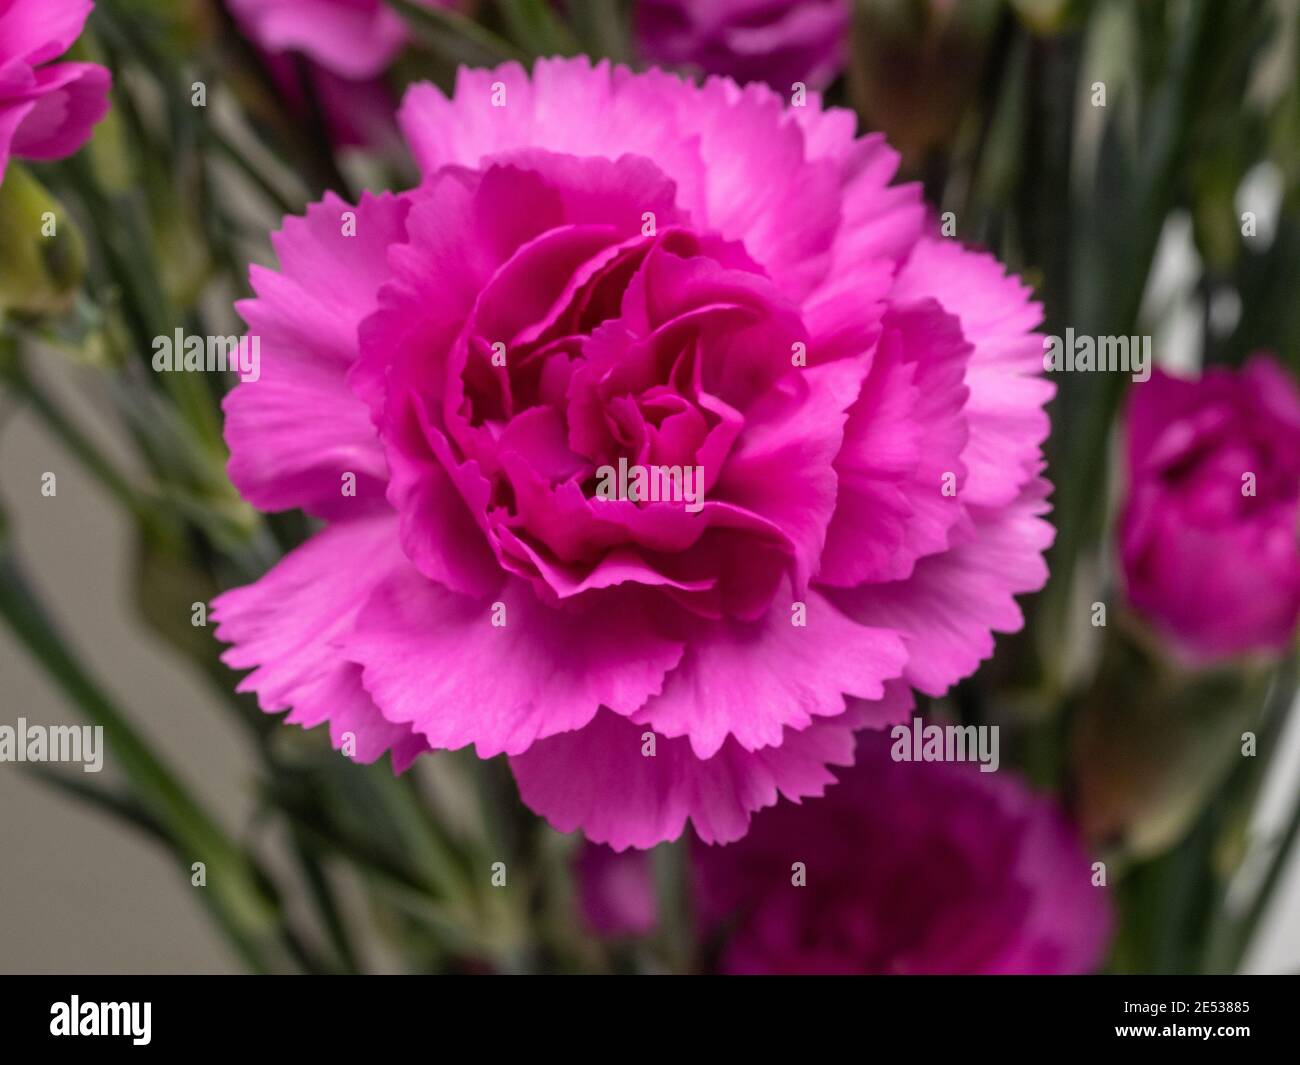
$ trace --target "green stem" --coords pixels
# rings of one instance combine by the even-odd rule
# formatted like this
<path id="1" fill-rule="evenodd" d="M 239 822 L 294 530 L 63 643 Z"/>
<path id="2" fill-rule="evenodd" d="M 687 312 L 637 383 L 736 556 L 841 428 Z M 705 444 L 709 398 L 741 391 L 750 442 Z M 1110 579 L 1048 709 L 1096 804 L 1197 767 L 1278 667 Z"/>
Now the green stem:
<path id="1" fill-rule="evenodd" d="M 252 183 L 280 212 L 286 215 L 296 215 L 302 212 L 304 206 L 303 202 L 296 202 L 279 189 L 271 178 L 262 172 L 233 140 L 220 129 L 214 120 L 204 124 L 203 131 L 208 141 Z"/>
<path id="2" fill-rule="evenodd" d="M 360 965 L 332 885 L 322 862 L 320 852 L 305 835 L 295 832 L 293 841 L 295 856 L 323 926 L 344 970 L 349 973 L 360 972 Z"/>
<path id="3" fill-rule="evenodd" d="M 279 967 L 288 937 L 277 904 L 268 889 L 269 880 L 212 820 L 84 670 L 59 636 L 8 551 L 0 551 L 0 613 L 22 644 L 94 726 L 102 727 L 107 742 L 141 806 L 162 826 L 181 860 L 205 862 L 209 875 L 203 898 L 212 908 L 240 954 L 258 971 Z"/>
<path id="4" fill-rule="evenodd" d="M 1289 866 L 1291 856 L 1295 853 L 1297 838 L 1300 834 L 1300 794 L 1298 794 L 1288 822 L 1278 843 L 1268 869 L 1240 925 L 1234 948 L 1230 956 L 1230 971 L 1237 971 L 1272 900 L 1283 875 Z"/>
<path id="5" fill-rule="evenodd" d="M 524 61 L 527 57 L 520 49 L 483 26 L 475 20 L 453 9 L 440 7 L 428 8 L 416 4 L 409 0 L 388 0 L 389 5 L 397 11 L 412 27 L 417 37 L 432 47 L 441 48 L 445 46 L 449 37 L 461 44 L 467 43 L 476 47 L 488 63 L 509 60 Z M 451 58 L 464 62 L 465 56 L 452 48 Z"/>
<path id="6" fill-rule="evenodd" d="M 1204 0 L 1193 0 L 1173 44 L 1169 73 L 1150 109 L 1156 119 L 1147 123 L 1148 137 L 1133 193 L 1120 208 L 1131 223 L 1125 231 L 1125 267 L 1117 270 L 1102 239 L 1093 237 L 1117 205 L 1095 199 L 1079 223 L 1080 253 L 1075 264 L 1075 279 L 1080 288 L 1072 311 L 1077 329 L 1098 334 L 1126 335 L 1133 332 L 1161 229 L 1177 187 L 1176 177 L 1187 153 L 1191 95 L 1197 90 L 1198 58 L 1211 31 L 1210 5 Z M 1043 618 L 1056 628 L 1051 646 L 1060 646 L 1062 634 L 1067 631 L 1066 613 L 1072 601 L 1074 574 L 1083 549 L 1098 538 L 1106 516 L 1096 502 L 1105 498 L 1107 438 L 1123 392 L 1123 376 L 1109 373 L 1103 381 L 1084 384 L 1092 391 L 1078 425 L 1057 427 L 1057 439 L 1068 439 L 1069 449 L 1063 456 L 1064 468 L 1055 479 L 1058 536 L 1051 555 L 1053 581 L 1044 594 Z"/>
<path id="7" fill-rule="evenodd" d="M 40 416 L 44 423 L 83 466 L 125 507 L 137 516 L 143 513 L 144 507 L 142 499 L 124 476 L 104 456 L 101 449 L 89 440 L 70 420 L 45 391 L 31 377 L 20 357 L 16 353 L 11 361 L 0 353 L 0 365 L 5 368 L 4 377 L 20 398 Z M 0 336 L 0 349 L 12 342 Z"/>
<path id="8" fill-rule="evenodd" d="M 496 6 L 507 24 L 514 39 L 535 55 L 576 55 L 581 49 L 572 31 L 557 17 L 548 0 L 496 0 Z"/>
<path id="9" fill-rule="evenodd" d="M 1202 970 L 1211 973 L 1236 972 L 1251 943 L 1295 843 L 1295 837 L 1300 819 L 1300 795 L 1297 795 L 1296 806 L 1288 826 L 1284 831 L 1269 869 L 1261 881 L 1248 909 L 1241 915 L 1235 914 L 1228 903 L 1234 877 L 1228 876 L 1218 892 L 1217 911 L 1206 940 Z M 1288 710 L 1296 697 L 1297 660 L 1293 656 L 1280 670 L 1257 733 L 1258 749 L 1267 752 L 1260 765 L 1245 766 L 1229 780 L 1226 793 L 1237 796 L 1241 816 L 1248 818 L 1264 782 L 1277 764 L 1278 741 L 1283 732 Z M 1242 759 L 1243 763 L 1251 763 L 1253 759 Z M 1238 779 L 1248 774 L 1250 779 Z"/>

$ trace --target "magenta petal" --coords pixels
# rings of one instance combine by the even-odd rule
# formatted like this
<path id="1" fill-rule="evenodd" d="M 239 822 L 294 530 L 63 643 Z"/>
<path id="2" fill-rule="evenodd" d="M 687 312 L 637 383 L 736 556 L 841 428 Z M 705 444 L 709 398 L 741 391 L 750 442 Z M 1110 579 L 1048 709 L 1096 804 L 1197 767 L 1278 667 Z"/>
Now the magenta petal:
<path id="1" fill-rule="evenodd" d="M 27 115 L 35 106 L 34 101 L 8 102 L 0 100 L 0 181 L 3 181 L 5 171 L 11 154 L 10 147 L 15 133 Z"/>
<path id="2" fill-rule="evenodd" d="M 1055 530 L 1038 516 L 1049 510 L 1046 498 L 1050 487 L 1040 479 L 1029 483 L 1013 506 L 1002 508 L 970 507 L 973 530 L 969 539 L 946 552 L 920 560 L 909 579 L 881 584 L 864 584 L 850 590 L 830 592 L 830 598 L 861 624 L 892 628 L 902 634 L 910 656 L 904 676 L 913 686 L 932 696 L 942 695 L 953 683 L 971 674 L 994 650 L 993 632 L 1018 632 L 1024 620 L 1014 596 L 1042 588 L 1049 574 L 1042 555 L 1052 541 Z"/>
<path id="3" fill-rule="evenodd" d="M 931 302 L 890 310 L 861 395 L 849 412 L 844 444 L 834 461 L 840 487 L 817 580 L 837 587 L 907 578 L 919 558 L 947 549 L 952 528 L 963 515 L 960 489 L 967 476 L 961 458 L 968 436 L 964 410 L 969 393 L 963 382 L 971 349 L 962 336 L 956 320 Z M 945 478 L 951 478 L 952 493 L 945 494 Z"/>
<path id="4" fill-rule="evenodd" d="M 782 98 L 757 84 L 740 91 L 734 84 L 716 79 L 697 89 L 657 70 L 639 74 L 582 58 L 538 60 L 531 79 L 517 63 L 507 63 L 493 70 L 459 70 L 454 104 L 431 86 L 419 85 L 409 90 L 398 117 L 424 174 L 450 164 L 477 166 L 486 157 L 521 147 L 585 155 L 596 142 L 608 159 L 631 153 L 649 158 L 679 186 L 678 200 L 698 227 L 713 229 L 728 238 L 743 237 L 749 252 L 798 298 L 827 272 L 830 246 L 838 224 L 839 161 L 808 159 L 799 124 L 781 122 Z M 506 107 L 493 107 L 493 84 L 505 85 Z M 756 186 L 753 174 L 762 172 L 764 180 Z"/>
<path id="5" fill-rule="evenodd" d="M 337 74 L 353 80 L 361 80 L 378 75 L 400 48 L 406 36 L 402 19 L 381 0 L 242 0 L 228 0 L 232 10 L 251 37 L 269 52 L 298 51 Z"/>
<path id="6" fill-rule="evenodd" d="M 746 423 L 715 487 L 713 497 L 738 505 L 769 520 L 786 534 L 795 546 L 795 577 L 798 589 L 803 587 L 817 570 L 836 503 L 838 480 L 833 462 L 841 449 L 848 408 L 857 397 L 866 366 L 858 361 L 843 360 L 791 372 L 746 412 Z"/>
<path id="7" fill-rule="evenodd" d="M 253 669 L 239 684 L 239 690 L 256 692 L 261 710 L 270 713 L 292 710 L 286 720 L 310 728 L 328 720 L 333 746 L 342 748 L 346 731 L 354 734 L 357 761 L 370 762 L 392 748 L 395 762 L 412 757 L 412 730 L 384 719 L 360 684 L 360 670 L 341 655 L 339 647 L 370 593 L 385 576 L 405 563 L 397 544 L 395 519 L 387 516 L 332 525 L 303 544 L 254 584 L 224 592 L 211 604 L 217 639 L 232 645 L 221 657 L 232 669 Z"/>
<path id="8" fill-rule="evenodd" d="M 1031 291 L 990 256 L 967 251 L 954 241 L 929 237 L 916 245 L 896 282 L 892 299 L 903 301 L 931 298 L 960 320 L 963 337 L 974 346 L 965 383 L 971 392 L 966 411 L 970 436 L 962 457 L 968 475 L 961 494 L 965 502 L 990 506 L 1010 503 L 1038 468 L 1039 446 L 1048 434 L 1049 420 L 1042 408 L 1054 393 L 1054 384 L 1042 378 L 1043 337 L 1031 331 L 1043 320 L 1040 306 L 1029 299 Z"/>
<path id="9" fill-rule="evenodd" d="M 476 515 L 486 510 L 489 488 L 474 461 L 457 463 L 444 437 L 428 424 L 421 424 L 421 432 L 427 447 L 420 450 L 390 446 L 392 473 L 387 499 L 401 515 L 401 541 L 406 554 L 423 576 L 463 595 L 482 596 L 493 592 L 502 582 L 502 574 Z"/>
<path id="10" fill-rule="evenodd" d="M 257 297 L 237 305 L 261 347 L 260 379 L 239 383 L 225 398 L 225 436 L 231 452 L 229 477 L 247 500 L 268 511 L 302 507 L 321 516 L 353 515 L 382 503 L 388 467 L 367 407 L 348 387 L 347 372 L 358 355 L 357 325 L 375 306 L 379 287 L 387 277 L 387 248 L 403 235 L 407 204 L 401 197 L 365 195 L 355 208 L 329 193 L 302 218 L 289 218 L 273 240 L 281 261 L 280 273 L 254 267 L 251 278 Z M 344 495 L 344 475 L 350 473 L 356 477 L 356 495 Z M 344 235 L 354 224 L 355 236 Z"/>
<path id="11" fill-rule="evenodd" d="M 752 813 L 776 802 L 779 794 L 794 800 L 821 795 L 836 779 L 827 766 L 852 764 L 855 730 L 863 721 L 851 714 L 815 723 L 802 731 L 787 730 L 780 744 L 748 753 L 731 740 L 710 760 L 696 758 L 687 739 L 657 738 L 653 757 L 642 754 L 651 730 L 603 709 L 587 727 L 541 741 L 510 760 L 524 802 L 562 832 L 580 829 L 591 841 L 604 843 L 620 851 L 630 846 L 642 849 L 679 837 L 689 819 L 704 842 L 727 843 L 744 836 Z M 911 705 L 911 694 L 904 685 L 886 685 L 884 717 L 899 720 Z"/>
<path id="12" fill-rule="evenodd" d="M 867 628 L 851 620 L 814 591 L 809 593 L 800 613 L 805 624 L 797 625 L 796 605 L 779 599 L 761 621 L 750 623 L 725 620 L 701 625 L 693 632 L 680 666 L 669 675 L 663 690 L 632 717 L 665 737 L 689 737 L 694 755 L 701 760 L 713 757 L 730 736 L 747 752 L 781 744 L 785 730 L 804 730 L 818 718 L 843 714 L 846 694 L 868 701 L 882 699 L 885 681 L 900 676 L 907 658 L 901 638 L 892 630 Z"/>
<path id="13" fill-rule="evenodd" d="M 0 67 L 9 59 L 19 59 L 31 66 L 43 64 L 57 58 L 69 49 L 80 34 L 93 6 L 92 0 L 10 0 L 0 7 Z"/>
<path id="14" fill-rule="evenodd" d="M 103 67 L 88 63 L 59 63 L 35 71 L 36 82 L 29 95 L 34 104 L 14 133 L 11 145 L 11 154 L 38 161 L 48 161 L 63 158 L 74 153 L 89 139 L 92 128 L 107 112 L 111 74 Z"/>
<path id="15" fill-rule="evenodd" d="M 480 757 L 522 752 L 544 737 L 586 725 L 602 704 L 628 715 L 661 689 L 665 673 L 680 661 L 682 644 L 657 633 L 640 600 L 617 593 L 596 593 L 582 608 L 560 609 L 541 604 L 529 586 L 516 580 L 506 584 L 495 602 L 458 595 L 428 581 L 409 568 L 385 583 L 370 599 L 348 641 L 346 656 L 364 666 L 364 684 L 390 721 L 411 725 L 432 747 L 456 749 L 472 743 Z"/>
<path id="16" fill-rule="evenodd" d="M 908 258 L 922 235 L 925 211 L 919 183 L 892 185 L 901 157 L 885 141 L 882 134 L 871 134 L 845 144 L 845 126 L 836 120 L 844 111 L 818 112 L 812 107 L 793 110 L 794 120 L 804 128 L 814 159 L 824 154 L 839 166 L 843 218 L 832 248 L 830 269 L 823 284 L 835 284 L 839 274 L 852 275 L 864 265 L 885 259 L 896 264 Z M 851 123 L 846 130 L 852 136 Z"/>

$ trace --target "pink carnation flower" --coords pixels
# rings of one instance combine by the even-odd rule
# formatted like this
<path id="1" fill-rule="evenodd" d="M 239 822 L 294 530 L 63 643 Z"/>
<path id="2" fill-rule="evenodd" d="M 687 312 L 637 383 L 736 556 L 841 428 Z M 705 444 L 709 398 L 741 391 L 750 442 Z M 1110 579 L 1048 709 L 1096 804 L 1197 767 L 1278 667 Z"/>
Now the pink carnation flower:
<path id="1" fill-rule="evenodd" d="M 407 38 L 405 22 L 385 0 L 227 0 L 229 7 L 246 34 L 269 53 L 299 52 L 326 70 L 347 80 L 360 81 L 373 78 L 383 71 L 402 48 Z M 453 7 L 459 0 L 414 0 L 426 7 Z"/>
<path id="2" fill-rule="evenodd" d="M 1040 444 L 1048 430 L 1037 307 L 992 258 L 927 235 L 919 188 L 889 185 L 898 159 L 879 136 L 856 138 L 851 112 L 786 106 L 767 88 L 714 79 L 700 88 L 658 71 L 639 74 L 575 58 L 460 72 L 452 100 L 428 84 L 411 87 L 398 118 L 425 178 L 417 190 L 346 204 L 330 195 L 274 237 L 281 270 L 253 269 L 254 298 L 239 308 L 262 347 L 261 380 L 236 386 L 225 403 L 231 479 L 247 500 L 266 511 L 302 507 L 328 524 L 256 584 L 223 594 L 213 606 L 226 656 L 264 707 L 306 727 L 328 722 L 336 747 L 351 733 L 362 761 L 390 751 L 399 770 L 423 750 L 474 746 L 482 758 L 508 754 L 524 802 L 556 826 L 623 849 L 677 837 L 689 818 L 706 841 L 739 839 L 757 808 L 821 793 L 853 756 L 855 731 L 906 719 L 913 687 L 937 696 L 992 654 L 994 634 L 1023 624 L 1014 595 L 1042 587 L 1049 540 Z M 701 468 L 701 505 L 597 498 L 602 469 L 624 464 Z"/>
<path id="3" fill-rule="evenodd" d="M 38 161 L 58 160 L 75 152 L 89 138 L 92 128 L 107 111 L 111 76 L 103 66 L 82 62 L 52 63 L 76 41 L 93 6 L 90 0 L 0 0 L 0 182 L 11 156 Z"/>
<path id="4" fill-rule="evenodd" d="M 724 972 L 748 974 L 1086 974 L 1099 964 L 1109 935 L 1110 914 L 1104 888 L 1092 886 L 1091 868 L 1071 827 L 1050 801 L 1033 795 L 1007 773 L 983 774 L 971 763 L 893 762 L 889 741 L 878 733 L 864 736 L 856 766 L 818 802 L 804 808 L 784 803 L 758 817 L 746 839 L 730 847 L 694 847 L 692 855 L 698 918 L 705 934 L 724 936 L 718 965 Z M 795 863 L 802 863 L 804 886 L 795 886 Z"/>
<path id="5" fill-rule="evenodd" d="M 839 74 L 845 63 L 851 14 L 850 0 L 636 0 L 635 25 L 638 51 L 650 62 L 731 77 L 740 82 L 765 81 L 784 94 L 798 81 L 813 89 L 823 89 Z"/>
<path id="6" fill-rule="evenodd" d="M 1273 358 L 1257 354 L 1239 371 L 1210 369 L 1197 381 L 1181 380 L 1157 370 L 1146 383 L 1135 384 L 1126 416 L 1128 493 L 1119 527 L 1119 549 L 1129 601 L 1166 635 L 1185 659 L 1207 663 L 1250 651 L 1284 651 L 1300 618 L 1300 543 L 1296 542 L 1300 513 L 1300 388 Z"/>

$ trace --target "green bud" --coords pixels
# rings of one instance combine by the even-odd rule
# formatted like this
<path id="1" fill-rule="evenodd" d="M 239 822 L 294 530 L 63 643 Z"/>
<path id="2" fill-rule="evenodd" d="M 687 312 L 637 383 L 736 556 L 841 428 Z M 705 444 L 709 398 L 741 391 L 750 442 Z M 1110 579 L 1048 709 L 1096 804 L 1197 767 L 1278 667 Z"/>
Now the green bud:
<path id="1" fill-rule="evenodd" d="M 851 98 L 869 128 L 880 130 L 901 154 L 905 172 L 920 173 L 930 153 L 950 145 L 977 88 L 987 51 L 1002 6 L 995 0 L 969 0 L 959 6 L 932 0 L 859 0 L 855 13 L 851 63 L 847 75 Z"/>
<path id="2" fill-rule="evenodd" d="M 23 167 L 11 162 L 0 185 L 0 248 L 5 249 L 0 258 L 0 311 L 36 315 L 62 311 L 71 304 L 84 271 L 85 259 L 84 246 L 71 217 L 63 206 Z"/>
<path id="3" fill-rule="evenodd" d="M 1246 666 L 1191 672 L 1162 665 L 1131 634 L 1109 639 L 1092 689 L 1084 695 L 1073 722 L 1070 751 L 1074 811 L 1084 834 L 1097 843 L 1120 848 L 1126 855 L 1143 860 L 1163 851 L 1180 839 L 1233 766 L 1250 753 L 1243 749 L 1243 734 L 1256 727 L 1268 680 L 1268 671 Z"/>

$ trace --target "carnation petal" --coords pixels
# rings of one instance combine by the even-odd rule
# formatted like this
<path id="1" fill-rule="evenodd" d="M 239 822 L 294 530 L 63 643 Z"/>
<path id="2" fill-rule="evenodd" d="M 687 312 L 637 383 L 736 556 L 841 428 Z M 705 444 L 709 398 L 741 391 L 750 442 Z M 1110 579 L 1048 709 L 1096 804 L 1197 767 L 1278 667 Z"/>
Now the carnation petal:
<path id="1" fill-rule="evenodd" d="M 38 161 L 49 161 L 63 158 L 74 153 L 89 139 L 92 129 L 108 111 L 111 76 L 107 68 L 91 63 L 69 62 L 46 66 L 34 71 L 34 85 L 25 94 L 33 105 L 26 113 L 13 135 L 10 149 L 13 155 Z"/>
<path id="2" fill-rule="evenodd" d="M 230 0 L 232 10 L 262 47 L 272 52 L 299 51 L 335 74 L 354 80 L 370 78 L 380 73 L 397 52 L 405 38 L 405 29 L 400 17 L 382 2 L 358 3 L 308 3 L 292 0 Z"/>
<path id="3" fill-rule="evenodd" d="M 632 718 L 667 737 L 688 736 L 696 758 L 713 758 L 730 735 L 747 752 L 781 744 L 784 729 L 804 730 L 818 717 L 833 717 L 844 712 L 846 694 L 868 701 L 882 699 L 885 681 L 900 676 L 907 657 L 902 641 L 895 631 L 859 626 L 814 591 L 802 605 L 778 600 L 759 622 L 743 622 L 726 619 L 696 626 L 679 667 L 668 676 L 662 693 L 650 699 Z"/>
<path id="4" fill-rule="evenodd" d="M 1043 337 L 1031 331 L 1042 321 L 1041 307 L 1030 299 L 1030 290 L 990 255 L 968 251 L 954 241 L 927 237 L 914 247 L 898 277 L 890 299 L 902 302 L 931 297 L 960 320 L 963 334 L 973 347 L 966 383 L 971 393 L 966 409 L 970 437 L 961 457 L 968 471 L 961 498 L 968 503 L 991 506 L 1010 504 L 1038 468 L 1039 446 L 1049 433 L 1049 419 L 1041 407 L 1054 395 L 1054 384 L 1042 378 Z"/>
<path id="5" fill-rule="evenodd" d="M 255 268 L 251 276 L 257 297 L 237 305 L 260 347 L 260 377 L 239 383 L 224 399 L 225 434 L 231 453 L 228 475 L 244 497 L 263 510 L 279 510 L 300 507 L 323 517 L 353 515 L 382 503 L 388 468 L 366 407 L 347 386 L 347 371 L 358 354 L 357 326 L 375 305 L 377 291 L 387 276 L 387 248 L 404 233 L 405 201 L 395 196 L 364 197 L 355 208 L 329 193 L 302 218 L 288 219 L 274 243 L 282 263 L 280 273 Z M 356 494 L 344 495 L 344 474 L 355 474 Z M 346 212 L 355 214 L 355 236 L 345 235 Z"/>
<path id="6" fill-rule="evenodd" d="M 290 709 L 287 721 L 310 728 L 328 720 L 333 746 L 342 748 L 345 732 L 354 735 L 356 760 L 370 763 L 392 748 L 398 769 L 426 745 L 414 738 L 410 727 L 385 720 L 360 684 L 360 669 L 341 656 L 340 645 L 369 594 L 389 572 L 405 563 L 397 544 L 396 519 L 388 515 L 332 525 L 286 556 L 256 583 L 222 593 L 211 604 L 217 639 L 232 645 L 221 657 L 231 669 L 253 669 L 239 684 L 239 691 L 255 691 L 262 711 L 272 714 Z"/>
<path id="7" fill-rule="evenodd" d="M 817 578 L 822 583 L 838 586 L 906 578 L 919 558 L 947 549 L 951 529 L 964 515 L 960 490 L 966 475 L 961 456 L 968 437 L 964 409 L 969 393 L 963 382 L 971 349 L 954 318 L 944 313 L 933 300 L 890 310 L 863 391 L 850 410 L 843 447 L 833 461 L 840 487 Z"/>
<path id="8" fill-rule="evenodd" d="M 581 58 L 538 60 L 532 78 L 515 62 L 490 70 L 460 70 L 452 101 L 430 85 L 418 85 L 407 91 L 398 119 L 424 174 L 453 163 L 477 168 L 485 157 L 520 147 L 584 155 L 594 142 L 611 159 L 630 152 L 650 159 L 679 186 L 678 201 L 698 227 L 715 229 L 728 239 L 743 239 L 750 253 L 797 298 L 827 273 L 830 246 L 838 226 L 840 168 L 833 160 L 808 160 L 800 126 L 781 122 L 782 99 L 763 86 L 751 85 L 742 90 L 728 80 L 712 79 L 700 89 L 658 70 L 640 74 Z M 494 85 L 504 91 L 505 106 L 493 106 Z M 752 175 L 761 171 L 764 181 L 756 187 Z M 797 211 L 798 225 L 791 225 L 791 211 Z"/>
<path id="9" fill-rule="evenodd" d="M 33 67 L 57 58 L 69 49 L 80 34 L 93 6 L 92 0 L 11 0 L 0 13 L 0 42 L 3 42 L 5 59 L 18 58 Z"/>
<path id="10" fill-rule="evenodd" d="M 580 608 L 558 608 L 541 603 L 530 586 L 516 579 L 506 584 L 495 601 L 459 595 L 428 581 L 408 567 L 385 582 L 369 599 L 347 641 L 346 656 L 362 665 L 365 686 L 390 722 L 410 725 L 434 747 L 456 749 L 473 743 L 480 757 L 520 753 L 548 735 L 585 726 L 602 704 L 621 714 L 630 714 L 661 688 L 665 674 L 681 660 L 682 643 L 659 634 L 654 618 L 639 599 L 617 590 L 596 593 Z"/>
<path id="11" fill-rule="evenodd" d="M 993 632 L 1018 632 L 1024 621 L 1014 596 L 1042 588 L 1049 574 L 1042 553 L 1051 545 L 1055 530 L 1038 516 L 1049 510 L 1046 499 L 1050 487 L 1042 480 L 1032 480 L 1012 506 L 996 508 L 969 507 L 972 529 L 970 537 L 944 553 L 920 559 L 909 579 L 828 592 L 829 598 L 862 624 L 891 628 L 901 633 L 910 656 L 904 677 L 919 690 L 935 697 L 943 694 L 955 682 L 973 673 L 981 661 L 991 656 L 994 646 Z"/>
<path id="12" fill-rule="evenodd" d="M 603 709 L 586 727 L 545 739 L 510 760 L 524 803 L 561 831 L 581 830 L 587 838 L 621 851 L 629 847 L 644 849 L 678 837 L 690 819 L 698 836 L 707 843 L 729 843 L 745 835 L 752 813 L 774 803 L 781 794 L 794 801 L 821 794 L 836 779 L 827 766 L 852 764 L 855 730 L 862 722 L 853 714 L 817 721 L 802 731 L 787 730 L 780 744 L 749 752 L 730 739 L 711 759 L 697 759 L 687 739 L 656 737 L 654 756 L 642 754 L 649 729 Z M 904 717 L 912 697 L 904 685 L 885 685 L 886 717 Z"/>

